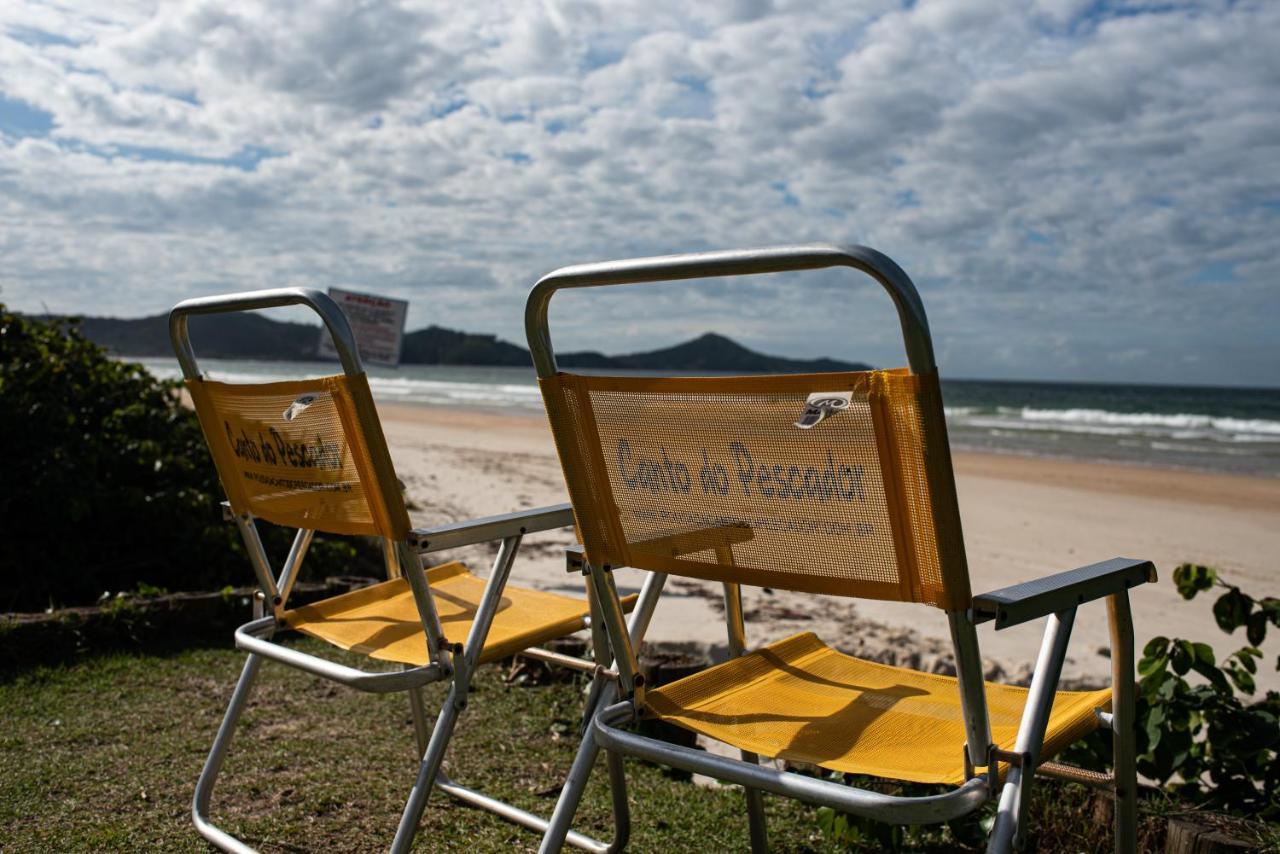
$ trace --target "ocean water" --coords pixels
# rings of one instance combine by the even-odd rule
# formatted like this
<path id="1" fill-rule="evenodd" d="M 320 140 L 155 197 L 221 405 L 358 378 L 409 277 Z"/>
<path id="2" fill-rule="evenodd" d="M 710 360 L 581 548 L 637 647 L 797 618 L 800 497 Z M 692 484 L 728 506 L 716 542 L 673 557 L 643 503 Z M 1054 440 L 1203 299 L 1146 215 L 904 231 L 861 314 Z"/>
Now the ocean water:
<path id="1" fill-rule="evenodd" d="M 1280 477 L 1280 389 L 1262 389 L 961 380 L 942 381 L 951 441 L 954 449 L 1131 463 L 1154 466 Z M 495 409 L 536 416 L 542 414 L 542 403 L 532 369 L 408 365 L 397 369 L 369 367 L 370 386 L 376 399 L 391 403 Z M 337 366 L 331 362 L 266 362 L 231 360 L 202 360 L 202 366 L 212 378 L 231 382 L 294 378 L 333 373 Z M 181 376 L 174 359 L 137 359 L 162 379 Z"/>
<path id="2" fill-rule="evenodd" d="M 943 381 L 943 392 L 952 444 L 961 449 L 1125 462 L 1232 473 L 1280 476 L 1280 389 L 1256 389 L 1065 383 L 999 382 L 967 380 Z"/>

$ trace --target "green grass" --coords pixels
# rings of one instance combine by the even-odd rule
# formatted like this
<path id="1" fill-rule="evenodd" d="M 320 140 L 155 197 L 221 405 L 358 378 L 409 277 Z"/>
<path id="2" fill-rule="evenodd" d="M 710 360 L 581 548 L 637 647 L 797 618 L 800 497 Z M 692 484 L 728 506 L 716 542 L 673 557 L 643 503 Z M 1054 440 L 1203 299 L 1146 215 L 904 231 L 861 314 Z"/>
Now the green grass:
<path id="1" fill-rule="evenodd" d="M 21 674 L 0 685 L 0 851 L 209 850 L 189 822 L 191 792 L 244 659 L 233 650 L 199 649 L 163 656 L 109 655 Z M 406 697 L 365 695 L 266 661 L 212 799 L 216 823 L 264 851 L 386 850 L 417 768 Z M 492 665 L 480 671 L 445 764 L 453 778 L 536 812 L 549 813 L 576 747 L 581 683 L 506 684 L 506 671 Z M 745 851 L 748 832 L 740 793 L 733 789 L 705 789 L 674 778 L 662 769 L 632 759 L 627 765 L 633 820 L 631 851 Z M 537 836 L 437 793 L 431 798 L 416 841 L 418 850 L 482 852 L 536 849 Z M 1034 800 L 1040 851 L 1109 849 L 1111 828 L 1094 817 L 1090 797 L 1074 786 L 1041 785 Z M 774 851 L 830 851 L 844 848 L 820 834 L 816 809 L 767 796 L 771 845 Z M 609 797 L 601 762 L 579 812 L 576 828 L 598 836 L 612 835 Z M 946 828 L 908 836 L 912 847 L 955 851 L 957 844 Z M 433 685 L 427 699 L 438 708 L 444 688 Z M 1150 818 L 1144 824 L 1144 840 L 1159 843 Z M 300 647 L 319 652 L 320 644 L 302 640 Z"/>

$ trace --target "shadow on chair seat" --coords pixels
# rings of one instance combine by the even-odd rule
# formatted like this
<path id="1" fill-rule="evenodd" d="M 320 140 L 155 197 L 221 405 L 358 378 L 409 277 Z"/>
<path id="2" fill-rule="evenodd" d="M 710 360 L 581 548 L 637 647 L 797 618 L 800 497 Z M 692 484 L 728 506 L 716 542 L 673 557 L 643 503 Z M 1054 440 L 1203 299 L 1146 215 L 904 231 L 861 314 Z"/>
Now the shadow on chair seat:
<path id="1" fill-rule="evenodd" d="M 285 612 L 287 627 L 326 641 L 334 645 L 375 659 L 417 666 L 428 663 L 422 626 L 409 584 L 403 576 Z M 478 660 L 482 663 L 493 661 L 582 629 L 589 609 L 587 600 L 507 584 Z M 428 569 L 427 576 L 446 637 L 456 641 L 467 638 L 485 588 L 485 580 L 472 574 L 461 562 L 452 562 Z"/>
<path id="2" fill-rule="evenodd" d="M 645 694 L 644 714 L 761 755 L 821 766 L 831 770 L 924 783 L 961 784 L 964 780 L 965 725 L 956 678 L 868 662 L 833 650 L 811 633 L 802 633 Z M 1047 758 L 1100 726 L 1094 709 L 1110 707 L 1110 689 L 1091 692 L 1057 692 L 1041 757 Z M 1005 750 L 1012 750 L 1028 692 L 1026 688 L 985 683 L 993 743 Z"/>

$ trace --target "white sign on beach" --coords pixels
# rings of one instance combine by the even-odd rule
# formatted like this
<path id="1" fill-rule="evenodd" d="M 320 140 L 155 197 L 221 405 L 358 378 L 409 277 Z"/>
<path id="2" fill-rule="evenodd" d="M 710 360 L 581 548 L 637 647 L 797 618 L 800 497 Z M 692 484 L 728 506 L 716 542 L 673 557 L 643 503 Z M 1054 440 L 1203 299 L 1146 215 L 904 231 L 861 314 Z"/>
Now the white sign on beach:
<path id="1" fill-rule="evenodd" d="M 327 293 L 344 311 L 351 325 L 363 361 L 395 366 L 399 364 L 408 306 L 407 301 L 330 287 Z M 337 354 L 327 331 L 322 328 L 318 351 L 322 358 L 336 358 Z"/>

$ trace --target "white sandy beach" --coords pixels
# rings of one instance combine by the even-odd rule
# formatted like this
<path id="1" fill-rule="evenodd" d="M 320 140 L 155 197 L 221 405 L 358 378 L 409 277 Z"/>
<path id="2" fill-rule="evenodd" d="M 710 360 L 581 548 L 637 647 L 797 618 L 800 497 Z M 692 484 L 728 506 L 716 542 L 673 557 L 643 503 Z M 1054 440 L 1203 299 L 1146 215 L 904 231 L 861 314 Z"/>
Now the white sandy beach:
<path id="1" fill-rule="evenodd" d="M 1184 604 L 1170 582 L 1175 565 L 1190 561 L 1212 564 L 1251 595 L 1275 594 L 1280 543 L 1280 480 L 1000 455 L 957 454 L 956 463 L 959 497 L 974 591 L 989 590 L 1115 556 L 1151 558 L 1160 572 L 1160 582 L 1132 592 L 1138 646 L 1157 633 L 1208 641 L 1220 656 L 1246 643 L 1241 632 L 1226 638 L 1213 622 L 1210 596 Z M 414 524 L 428 525 L 567 501 L 549 429 L 542 418 L 455 409 L 380 405 L 394 462 L 413 502 Z M 809 629 L 840 649 L 928 669 L 949 644 L 942 614 L 925 606 L 848 600 L 750 588 L 745 591 L 749 641 L 753 646 Z M 718 585 L 672 578 L 650 629 L 649 640 L 716 647 L 724 644 L 723 619 L 717 605 Z M 529 538 L 513 571 L 513 580 L 528 586 L 581 593 L 581 578 L 565 574 L 562 548 L 573 540 L 567 529 Z M 1065 679 L 1099 683 L 1108 675 L 1106 610 L 1100 602 L 1078 612 Z M 989 674 L 1012 680 L 1026 676 L 1039 644 L 1039 623 L 997 632 L 985 626 L 980 639 Z M 455 554 L 483 573 L 491 554 L 476 548 Z M 639 572 L 619 571 L 620 588 L 638 590 Z M 1259 687 L 1280 688 L 1275 672 L 1263 667 Z"/>

